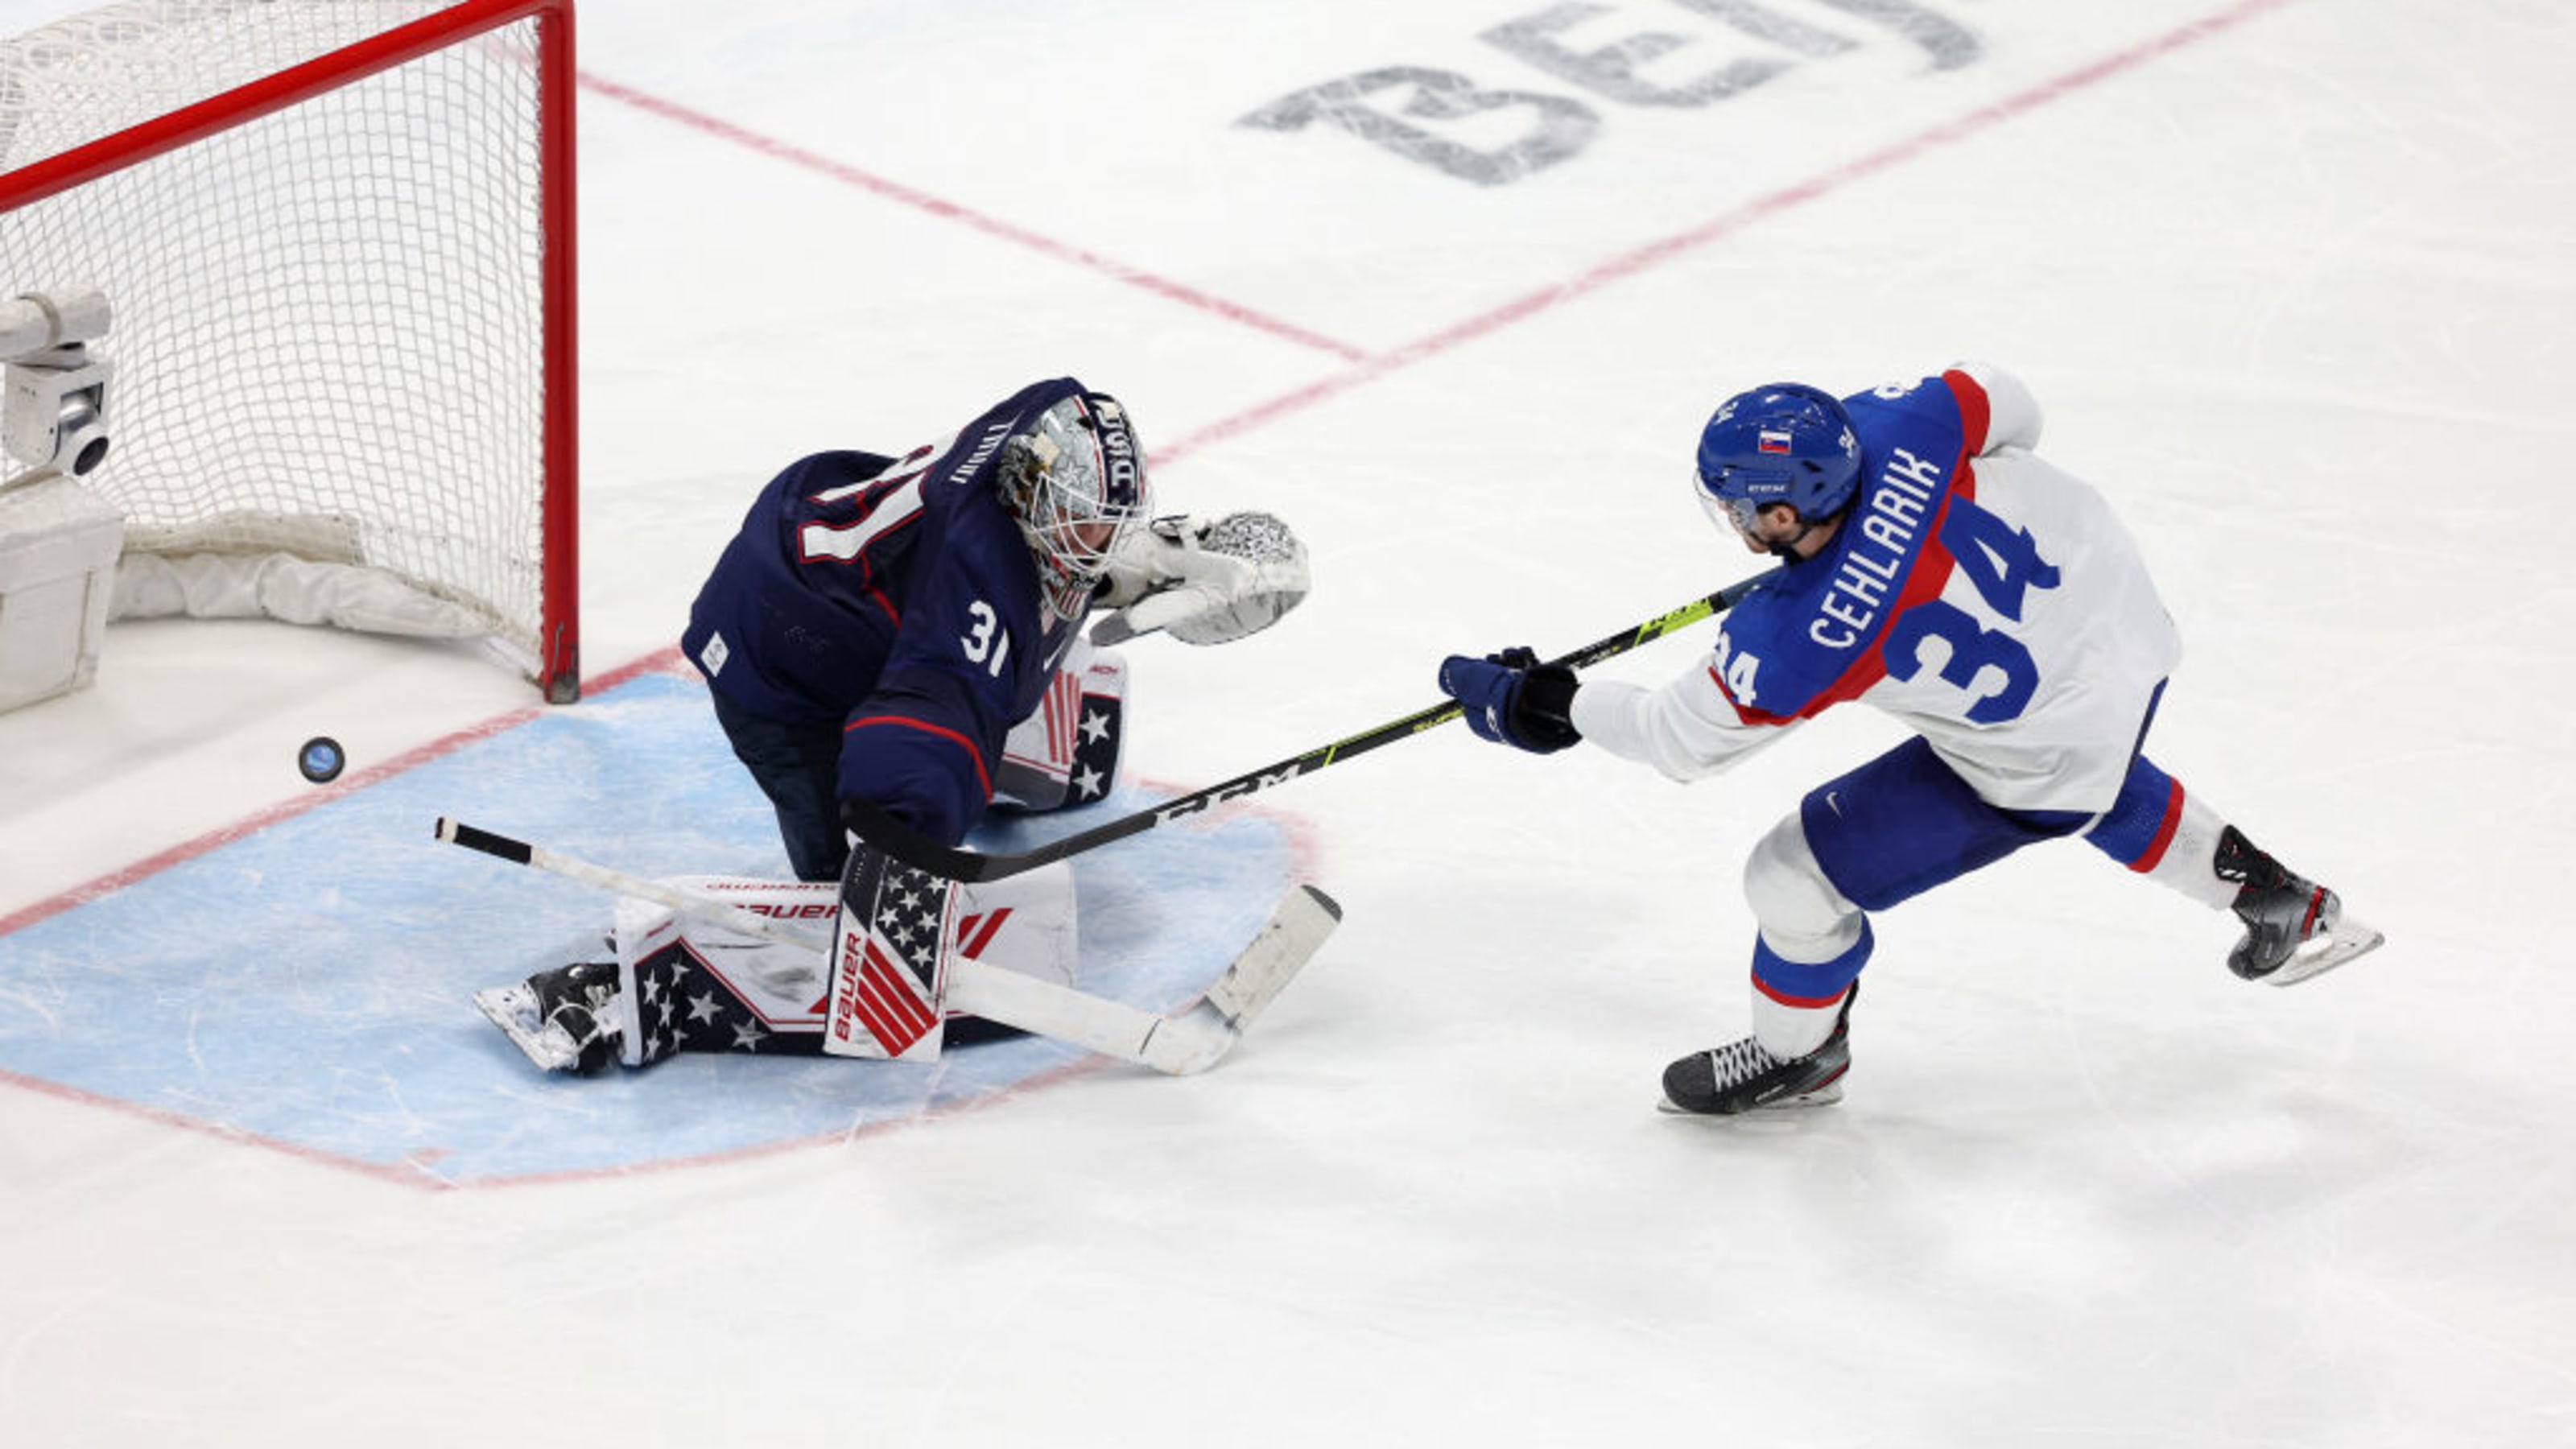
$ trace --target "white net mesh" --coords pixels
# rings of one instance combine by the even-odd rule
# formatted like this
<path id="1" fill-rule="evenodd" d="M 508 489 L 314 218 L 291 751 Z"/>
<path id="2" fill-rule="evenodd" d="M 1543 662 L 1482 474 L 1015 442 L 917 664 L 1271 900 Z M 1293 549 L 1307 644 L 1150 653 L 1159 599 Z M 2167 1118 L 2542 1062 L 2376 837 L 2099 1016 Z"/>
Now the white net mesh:
<path id="1" fill-rule="evenodd" d="M 106 292 L 115 323 L 97 350 L 115 362 L 110 460 L 85 482 L 126 514 L 128 551 L 294 554 L 368 566 L 470 610 L 535 660 L 543 652 L 544 358 L 538 40 L 533 19 L 487 32 L 0 216 L 0 296 L 83 285 Z M 0 43 L 0 173 L 25 167 L 448 8 L 428 0 L 129 0 Z"/>

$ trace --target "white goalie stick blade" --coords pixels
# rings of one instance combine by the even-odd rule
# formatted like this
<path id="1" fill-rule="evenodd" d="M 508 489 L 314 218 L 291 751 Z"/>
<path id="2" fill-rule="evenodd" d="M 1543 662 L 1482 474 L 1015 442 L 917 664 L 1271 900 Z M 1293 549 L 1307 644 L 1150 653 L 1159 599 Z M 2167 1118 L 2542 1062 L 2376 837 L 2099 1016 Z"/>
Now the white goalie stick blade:
<path id="1" fill-rule="evenodd" d="M 1209 989 L 1205 999 L 1237 1033 L 1247 1029 L 1338 925 L 1342 911 L 1336 902 L 1312 885 L 1301 885 L 1288 894 L 1257 936 Z"/>
<path id="2" fill-rule="evenodd" d="M 1317 888 L 1302 885 L 1291 890 L 1268 921 L 1202 1000 L 1184 1012 L 1166 1017 L 962 957 L 951 962 L 946 1004 L 953 1008 L 1175 1075 L 1195 1074 L 1215 1065 L 1233 1049 L 1252 1017 L 1268 1005 L 1339 924 L 1340 907 Z"/>
<path id="3" fill-rule="evenodd" d="M 2382 931 L 2344 914 L 2324 934 L 2303 943 L 2286 962 L 2262 979 L 2273 986 L 2286 986 L 2306 980 L 2346 963 L 2379 947 L 2385 940 Z"/>
<path id="4" fill-rule="evenodd" d="M 571 1035 L 559 1024 L 540 1020 L 534 991 L 525 984 L 474 992 L 475 1004 L 539 1069 L 551 1072 L 573 1070 L 580 1052 Z"/>
<path id="5" fill-rule="evenodd" d="M 1164 1018 L 1162 1026 L 1143 1045 L 1143 1061 L 1156 1069 L 1177 1075 L 1201 1071 L 1221 1060 L 1338 926 L 1341 914 L 1338 904 L 1314 886 L 1301 885 L 1288 893 L 1268 921 L 1198 1003 L 1177 1017 Z"/>
<path id="6" fill-rule="evenodd" d="M 1171 1074 L 1186 1074 L 1205 1069 L 1231 1049 L 1232 1039 L 1185 1016 L 1166 1017 L 962 956 L 950 961 L 945 1003 L 950 1008 Z"/>

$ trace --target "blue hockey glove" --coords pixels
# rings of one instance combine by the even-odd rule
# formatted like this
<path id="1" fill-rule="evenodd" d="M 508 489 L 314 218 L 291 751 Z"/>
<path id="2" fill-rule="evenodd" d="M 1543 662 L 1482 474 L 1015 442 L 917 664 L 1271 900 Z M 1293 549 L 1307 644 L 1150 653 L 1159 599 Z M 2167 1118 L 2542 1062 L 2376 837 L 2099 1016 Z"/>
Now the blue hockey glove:
<path id="1" fill-rule="evenodd" d="M 1533 650 L 1518 646 L 1480 659 L 1450 655 L 1439 669 L 1439 688 L 1462 705 L 1466 721 L 1477 737 L 1536 753 L 1551 753 L 1570 747 L 1582 738 L 1570 720 L 1570 706 L 1578 683 L 1572 671 L 1562 666 L 1541 664 Z"/>

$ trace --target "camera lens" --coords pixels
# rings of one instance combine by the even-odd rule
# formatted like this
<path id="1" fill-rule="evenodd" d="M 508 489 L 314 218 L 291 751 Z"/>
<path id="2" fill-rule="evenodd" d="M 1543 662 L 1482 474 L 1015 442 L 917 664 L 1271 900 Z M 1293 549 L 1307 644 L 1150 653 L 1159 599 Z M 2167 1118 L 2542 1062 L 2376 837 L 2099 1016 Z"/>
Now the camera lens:
<path id="1" fill-rule="evenodd" d="M 82 477 L 95 470 L 104 460 L 110 448 L 110 440 L 100 423 L 97 392 L 87 390 L 65 396 L 56 421 L 56 463 L 74 478 Z"/>

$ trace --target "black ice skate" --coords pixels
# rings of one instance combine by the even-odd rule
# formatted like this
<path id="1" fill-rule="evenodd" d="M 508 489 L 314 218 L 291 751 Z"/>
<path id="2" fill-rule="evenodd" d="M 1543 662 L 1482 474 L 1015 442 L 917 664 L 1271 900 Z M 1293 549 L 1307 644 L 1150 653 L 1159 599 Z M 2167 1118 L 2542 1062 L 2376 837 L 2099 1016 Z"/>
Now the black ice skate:
<path id="1" fill-rule="evenodd" d="M 2240 884 L 2232 909 L 2246 927 L 2246 934 L 2228 956 L 2228 966 L 2239 977 L 2283 987 L 2319 974 L 2377 947 L 2385 939 L 2379 931 L 2345 917 L 2335 892 L 2289 871 L 2231 826 L 2223 830 L 2214 862 L 2219 878 Z"/>
<path id="2" fill-rule="evenodd" d="M 590 1075 L 619 1059 L 622 1033 L 610 1008 L 620 992 L 619 971 L 614 963 L 577 963 L 534 975 L 521 985 L 478 992 L 474 998 L 478 1007 L 541 1069 Z"/>
<path id="3" fill-rule="evenodd" d="M 1857 986 L 1846 994 L 1832 1034 L 1815 1052 L 1789 1060 L 1778 1059 L 1750 1037 L 1678 1060 L 1664 1071 L 1662 1110 L 1691 1114 L 1732 1115 L 1751 1111 L 1825 1105 L 1842 1100 L 1841 1079 L 1849 1068 L 1848 1021 Z"/>

